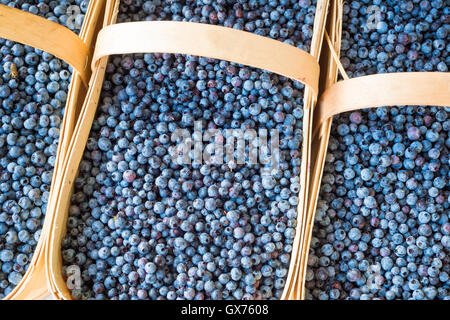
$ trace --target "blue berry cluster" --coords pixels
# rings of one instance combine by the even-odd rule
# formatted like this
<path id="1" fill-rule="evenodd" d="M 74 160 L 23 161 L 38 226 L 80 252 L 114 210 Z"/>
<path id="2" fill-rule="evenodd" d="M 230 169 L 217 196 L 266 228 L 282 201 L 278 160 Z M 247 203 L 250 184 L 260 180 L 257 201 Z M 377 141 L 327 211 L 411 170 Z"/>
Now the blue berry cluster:
<path id="1" fill-rule="evenodd" d="M 5 297 L 20 281 L 28 266 L 40 235 L 49 194 L 59 135 L 59 129 L 63 115 L 71 73 L 68 65 L 48 53 L 4 39 L 0 39 L 0 116 L 1 120 L 0 137 L 0 298 Z M 0 0 L 0 3 L 39 15 L 64 24 L 63 16 L 68 5 L 76 5 L 81 7 L 80 12 L 85 12 L 88 1 L 10 1 Z"/>
<path id="2" fill-rule="evenodd" d="M 450 64 L 449 45 L 448 41 L 449 37 L 450 7 L 447 0 L 357 0 L 344 5 L 343 19 L 343 29 L 341 47 L 341 61 L 349 76 L 356 77 L 365 75 L 390 72 L 433 71 L 447 72 Z"/>
<path id="3" fill-rule="evenodd" d="M 450 244 L 449 199 L 449 135 L 450 125 L 449 108 L 400 106 L 374 109 L 341 114 L 334 118 L 316 215 L 306 277 L 307 299 L 389 299 L 450 299 L 450 260 L 448 255 Z M 448 32 L 450 31 L 449 8 L 443 1 L 354 1 L 345 5 L 342 60 L 351 77 L 374 73 L 409 71 L 447 71 L 449 60 Z M 368 30 L 363 22 L 367 20 L 366 10 L 369 5 L 377 5 L 381 10 L 381 19 L 374 30 Z"/>
<path id="4" fill-rule="evenodd" d="M 79 299 L 270 299 L 280 298 L 287 277 L 296 225 L 302 140 L 303 85 L 280 76 L 249 67 L 202 57 L 166 54 L 137 54 L 111 57 L 106 72 L 101 99 L 75 183 L 67 224 L 67 234 L 62 243 L 63 273 L 72 265 L 80 266 L 83 286 L 72 290 L 72 297 Z M 305 49 L 309 48 L 315 11 L 314 0 L 253 1 L 208 0 L 186 1 L 123 1 L 120 5 L 119 21 L 166 20 L 201 22 L 245 30 L 280 40 Z M 176 129 L 184 128 L 194 133 L 194 121 L 201 121 L 203 129 L 218 129 L 221 133 L 226 129 L 278 129 L 280 137 L 280 164 L 268 175 L 262 175 L 263 164 L 237 164 L 231 161 L 221 165 L 212 163 L 181 165 L 172 161 L 171 154 L 178 143 L 171 138 Z"/>

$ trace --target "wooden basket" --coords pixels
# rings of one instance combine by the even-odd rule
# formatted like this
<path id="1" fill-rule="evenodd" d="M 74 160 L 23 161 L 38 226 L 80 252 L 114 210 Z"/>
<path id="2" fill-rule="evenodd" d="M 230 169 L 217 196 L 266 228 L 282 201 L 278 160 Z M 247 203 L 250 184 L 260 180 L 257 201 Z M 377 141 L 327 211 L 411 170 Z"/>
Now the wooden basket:
<path id="1" fill-rule="evenodd" d="M 109 55 L 145 52 L 160 52 L 197 55 L 235 62 L 267 70 L 305 83 L 301 174 L 297 224 L 289 271 L 282 299 L 305 299 L 304 289 L 308 255 L 316 207 L 331 128 L 333 115 L 351 110 L 399 105 L 450 105 L 450 73 L 401 73 L 377 75 L 348 79 L 339 61 L 342 26 L 343 0 L 318 0 L 310 54 L 277 41 L 228 28 L 192 23 L 165 21 L 115 24 L 120 0 L 91 1 L 79 38 L 61 26 L 44 19 L 13 9 L 0 6 L 0 36 L 30 45 L 49 52 L 74 66 L 64 117 L 60 129 L 61 133 L 45 220 L 41 235 L 28 270 L 20 283 L 5 299 L 39 299 L 50 293 L 57 299 L 72 299 L 62 274 L 61 243 L 65 233 L 73 186 L 95 114 L 99 100 Z M 192 33 L 202 40 L 191 45 Z M 345 80 L 336 83 L 339 70 Z M 318 94 L 323 92 L 316 107 Z M 52 39 L 46 39 L 46 34 L 52 34 Z M 97 42 L 95 52 L 92 45 Z M 92 75 L 88 70 L 92 64 Z M 326 50 L 321 50 L 323 42 Z M 318 62 L 320 54 L 320 69 Z"/>
<path id="2" fill-rule="evenodd" d="M 281 299 L 299 299 L 301 290 L 299 254 L 304 235 L 303 227 L 307 212 L 309 158 L 310 160 L 313 107 L 317 100 L 319 72 L 318 58 L 321 48 L 329 0 L 319 0 L 317 4 L 313 37 L 310 54 L 277 41 L 234 29 L 202 24 L 170 21 L 137 22 L 120 24 L 115 24 L 120 0 L 107 0 L 103 29 L 99 34 L 92 64 L 93 72 L 87 97 L 84 103 L 71 140 L 62 163 L 54 191 L 55 201 L 52 202 L 53 222 L 45 246 L 45 262 L 50 291 L 56 299 L 72 299 L 62 274 L 61 243 L 66 231 L 66 225 L 74 182 L 78 173 L 78 169 L 94 118 L 102 87 L 108 56 L 114 54 L 157 52 L 198 55 L 240 63 L 274 72 L 299 81 L 305 84 L 302 159 L 300 180 L 302 186 L 299 197 L 297 229 L 287 282 Z M 196 39 L 195 44 L 191 41 L 194 33 Z M 235 45 L 230 48 L 229 43 Z M 273 61 L 276 55 L 277 60 Z"/>
<path id="3" fill-rule="evenodd" d="M 0 5 L 0 37 L 34 47 L 50 53 L 71 65 L 73 69 L 71 82 L 68 91 L 64 114 L 60 128 L 60 135 L 52 180 L 48 205 L 53 201 L 55 192 L 55 183 L 58 178 L 59 170 L 73 132 L 77 117 L 88 88 L 88 83 L 91 73 L 89 67 L 89 60 L 92 55 L 96 24 L 104 6 L 104 1 L 91 1 L 84 19 L 79 37 L 67 28 L 41 17 L 2 5 Z M 48 236 L 54 211 L 47 209 L 42 231 L 29 266 L 23 278 L 10 294 L 3 299 L 8 300 L 41 299 L 49 295 L 45 270 L 44 249 Z"/>
<path id="4" fill-rule="evenodd" d="M 419 105 L 438 106 L 450 106 L 450 73 L 434 72 L 391 73 L 372 75 L 349 79 L 339 61 L 343 12 L 343 0 L 332 0 L 330 14 L 326 28 L 327 32 L 324 38 L 324 49 L 320 60 L 322 71 L 320 89 L 321 95 L 318 103 L 314 111 L 314 119 L 312 141 L 312 168 L 309 190 L 308 212 L 305 220 L 306 238 L 303 249 L 301 262 L 302 292 L 303 298 L 308 256 L 315 215 L 332 124 L 333 116 L 337 114 L 353 110 L 391 106 Z M 337 82 L 339 71 L 345 80 Z"/>

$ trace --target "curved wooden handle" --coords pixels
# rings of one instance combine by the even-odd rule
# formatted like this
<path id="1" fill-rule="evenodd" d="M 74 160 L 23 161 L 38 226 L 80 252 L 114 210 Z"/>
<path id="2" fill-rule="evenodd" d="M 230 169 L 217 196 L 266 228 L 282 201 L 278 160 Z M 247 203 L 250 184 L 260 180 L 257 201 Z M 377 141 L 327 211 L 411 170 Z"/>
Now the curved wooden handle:
<path id="1" fill-rule="evenodd" d="M 298 81 L 312 88 L 316 95 L 318 94 L 319 66 L 315 58 L 303 50 L 276 40 L 256 35 L 252 33 L 219 26 L 198 23 L 170 21 L 146 21 L 115 24 L 106 27 L 99 32 L 92 64 L 93 70 L 101 57 L 116 54 L 145 53 L 162 53 L 185 54 L 208 57 L 237 63 L 267 70 Z"/>
<path id="2" fill-rule="evenodd" d="M 324 92 L 319 99 L 318 105 L 315 111 L 316 122 L 314 132 L 316 131 L 325 120 L 337 114 L 350 111 L 367 108 L 374 108 L 384 106 L 422 105 L 439 106 L 450 106 L 450 73 L 446 72 L 406 72 L 404 73 L 392 73 L 372 75 L 355 78 L 338 82 Z"/>
<path id="3" fill-rule="evenodd" d="M 73 32 L 69 29 L 57 23 L 30 13 L 3 5 L 0 5 L 0 37 L 34 47 L 47 52 L 66 62 L 79 72 L 82 79 L 86 85 L 89 81 L 88 74 L 89 50 L 85 43 Z"/>

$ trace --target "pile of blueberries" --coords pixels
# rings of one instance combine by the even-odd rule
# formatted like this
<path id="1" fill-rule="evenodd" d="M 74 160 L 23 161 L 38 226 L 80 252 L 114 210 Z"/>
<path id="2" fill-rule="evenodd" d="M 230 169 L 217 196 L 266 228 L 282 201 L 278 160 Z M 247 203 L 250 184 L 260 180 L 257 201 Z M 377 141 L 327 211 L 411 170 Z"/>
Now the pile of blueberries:
<path id="1" fill-rule="evenodd" d="M 62 120 L 71 74 L 69 66 L 46 52 L 4 39 L 0 39 L 0 116 L 1 120 L 0 137 L 0 298 L 5 297 L 20 281 L 27 269 L 40 235 L 49 194 L 58 143 L 60 125 Z M 78 32 L 88 4 L 87 0 L 58 1 L 42 0 L 14 1 L 0 0 L 0 4 L 11 6 L 49 19 L 64 25 L 69 20 L 73 31 Z M 78 14 L 67 20 L 66 13 L 69 5 L 76 6 Z"/>
<path id="2" fill-rule="evenodd" d="M 165 54 L 136 54 L 111 57 L 108 64 L 100 102 L 76 180 L 67 225 L 67 234 L 62 243 L 63 273 L 68 274 L 68 267 L 75 265 L 81 269 L 82 286 L 71 291 L 73 298 L 80 299 L 273 299 L 280 297 L 285 286 L 296 227 L 296 211 L 298 202 L 303 109 L 303 85 L 280 76 L 246 66 L 195 56 Z M 118 22 L 153 20 L 191 21 L 225 26 L 273 38 L 309 51 L 315 13 L 315 1 L 307 0 L 220 0 L 158 1 L 122 0 Z M 240 164 L 232 160 L 217 164 L 206 161 L 183 165 L 171 160 L 179 141 L 172 138 L 176 129 L 186 129 L 193 135 L 196 121 L 201 121 L 203 130 L 218 129 L 221 134 L 213 138 L 223 142 L 226 129 L 276 129 L 279 133 L 280 164 L 267 175 L 263 164 Z"/>
<path id="3" fill-rule="evenodd" d="M 306 277 L 307 299 L 362 299 L 450 299 L 450 257 L 449 186 L 450 108 L 400 106 L 359 111 L 342 114 L 334 118 L 316 215 Z M 341 54 L 343 65 L 351 77 L 377 73 L 409 71 L 448 71 L 449 59 L 450 6 L 443 0 L 419 1 L 376 0 L 372 1 L 352 1 L 344 6 L 343 38 Z M 381 19 L 372 29 L 366 24 L 374 19 L 367 12 L 368 6 L 377 6 Z"/>

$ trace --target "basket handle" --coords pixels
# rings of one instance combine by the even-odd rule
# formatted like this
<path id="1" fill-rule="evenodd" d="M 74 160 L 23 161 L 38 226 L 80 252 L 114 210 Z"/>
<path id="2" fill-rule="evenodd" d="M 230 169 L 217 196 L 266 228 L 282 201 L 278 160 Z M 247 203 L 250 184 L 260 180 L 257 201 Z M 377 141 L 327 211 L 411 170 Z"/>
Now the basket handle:
<path id="1" fill-rule="evenodd" d="M 248 32 L 220 26 L 189 22 L 165 21 L 146 21 L 115 24 L 104 28 L 99 32 L 91 68 L 95 68 L 100 58 L 115 54 L 146 53 L 162 53 L 185 54 L 208 57 L 237 63 L 267 70 L 298 81 L 312 88 L 317 97 L 318 92 L 319 66 L 315 58 L 306 52 L 295 47 L 282 42 Z"/>
<path id="2" fill-rule="evenodd" d="M 338 82 L 325 91 L 320 98 L 315 113 L 316 121 L 314 132 L 316 132 L 322 123 L 329 118 L 337 114 L 350 111 L 367 108 L 374 108 L 384 106 L 413 105 L 446 106 L 450 106 L 450 73 L 446 72 L 405 72 L 403 73 L 395 73 L 379 74 L 359 77 Z"/>
<path id="3" fill-rule="evenodd" d="M 327 89 L 320 97 L 315 111 L 313 137 L 317 134 L 321 125 L 328 119 L 339 113 L 367 108 L 373 108 L 385 106 L 411 105 L 450 106 L 450 73 L 446 72 L 411 72 L 378 74 L 359 77 L 350 79 L 340 61 L 339 56 L 335 49 L 333 44 L 326 31 L 325 38 L 332 56 L 340 73 L 344 80 L 336 83 Z"/>
<path id="4" fill-rule="evenodd" d="M 69 29 L 57 23 L 30 13 L 3 5 L 0 5 L 0 37 L 27 45 L 45 51 L 66 62 L 78 71 L 84 84 L 88 84 L 89 80 L 88 74 L 89 50 L 86 44 L 73 32 Z"/>

